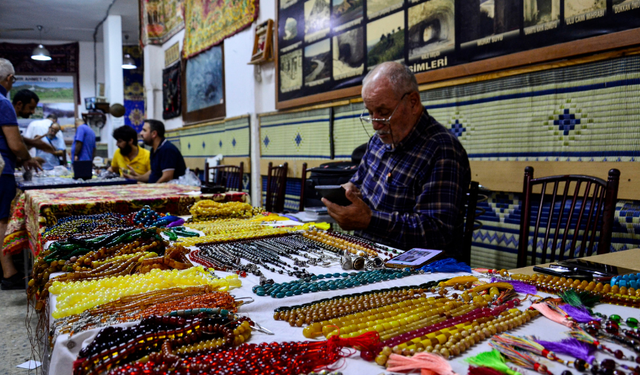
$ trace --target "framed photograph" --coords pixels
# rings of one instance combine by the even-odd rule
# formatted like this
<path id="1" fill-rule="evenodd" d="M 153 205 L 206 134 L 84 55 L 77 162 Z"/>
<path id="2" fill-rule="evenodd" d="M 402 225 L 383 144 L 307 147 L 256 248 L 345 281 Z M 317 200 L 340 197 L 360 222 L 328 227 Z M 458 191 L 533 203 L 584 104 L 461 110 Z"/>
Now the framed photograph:
<path id="1" fill-rule="evenodd" d="M 251 60 L 248 64 L 256 64 L 273 61 L 274 57 L 273 44 L 273 34 L 274 24 L 273 20 L 270 19 L 257 26 L 255 30 L 253 50 Z"/>
<path id="2" fill-rule="evenodd" d="M 225 117 L 226 113 L 225 99 L 224 62 L 224 56 L 223 45 L 221 44 L 183 62 L 183 67 L 184 71 L 182 75 L 184 92 L 183 90 L 182 105 L 183 120 L 187 123 L 195 123 Z"/>
<path id="3" fill-rule="evenodd" d="M 76 85 L 74 74 L 35 74 L 31 75 L 23 74 L 16 75 L 16 80 L 10 93 L 11 97 L 20 90 L 27 89 L 36 93 L 39 97 L 39 101 L 34 113 L 30 118 L 26 119 L 19 118 L 18 121 L 21 131 L 25 130 L 31 121 L 42 119 L 51 114 L 55 114 L 58 118 L 58 122 L 63 129 L 68 128 L 74 128 L 77 108 L 75 99 Z"/>

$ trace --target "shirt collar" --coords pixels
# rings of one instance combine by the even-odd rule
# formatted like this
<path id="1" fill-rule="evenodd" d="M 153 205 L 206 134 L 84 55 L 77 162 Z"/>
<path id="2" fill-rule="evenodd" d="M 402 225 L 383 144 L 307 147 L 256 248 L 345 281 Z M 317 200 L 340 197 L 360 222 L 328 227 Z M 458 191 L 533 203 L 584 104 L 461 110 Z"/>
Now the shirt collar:
<path id="1" fill-rule="evenodd" d="M 425 137 L 427 133 L 426 130 L 431 124 L 431 119 L 426 109 L 424 109 L 418 121 L 411 131 L 407 135 L 407 136 L 394 147 L 390 145 L 385 145 L 386 151 L 391 152 L 400 149 L 405 148 L 409 148 L 419 140 Z"/>
<path id="2" fill-rule="evenodd" d="M 152 150 L 154 153 L 158 151 L 157 150 L 159 150 L 167 141 L 166 137 L 161 144 L 160 144 L 156 150 L 154 150 L 152 148 Z"/>
<path id="3" fill-rule="evenodd" d="M 6 97 L 7 97 L 8 92 L 4 86 L 0 85 L 0 94 L 1 94 Z"/>

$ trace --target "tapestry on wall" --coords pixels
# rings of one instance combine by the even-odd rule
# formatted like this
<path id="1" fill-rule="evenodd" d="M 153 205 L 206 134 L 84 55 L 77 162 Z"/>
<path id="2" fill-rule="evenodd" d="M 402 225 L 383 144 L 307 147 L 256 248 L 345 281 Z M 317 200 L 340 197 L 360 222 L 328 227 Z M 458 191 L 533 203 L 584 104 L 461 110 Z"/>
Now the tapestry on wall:
<path id="1" fill-rule="evenodd" d="M 184 0 L 139 0 L 140 12 L 140 40 L 143 45 L 151 44 L 154 45 L 160 45 L 164 43 L 178 32 L 184 28 L 184 21 L 183 14 Z"/>
<path id="2" fill-rule="evenodd" d="M 186 27 L 183 46 L 183 57 L 188 58 L 196 55 L 208 49 L 212 46 L 220 44 L 225 39 L 247 28 L 257 18 L 259 5 L 258 0 L 185 0 L 184 13 Z"/>
<path id="3" fill-rule="evenodd" d="M 163 70 L 163 120 L 171 119 L 180 116 L 182 103 L 181 94 L 181 67 L 179 62 Z"/>
<path id="4" fill-rule="evenodd" d="M 79 43 L 74 43 L 51 45 L 48 44 L 44 46 L 49 50 L 52 60 L 44 62 L 31 59 L 32 51 L 37 45 L 31 44 L 0 43 L 0 56 L 7 59 L 13 64 L 16 74 L 21 75 L 32 75 L 36 74 L 41 75 L 70 73 L 74 75 L 75 82 L 79 82 Z M 78 104 L 80 104 L 79 85 L 75 85 L 75 98 Z"/>
<path id="5" fill-rule="evenodd" d="M 123 54 L 129 54 L 135 62 L 136 69 L 123 69 L 124 104 L 125 112 L 124 120 L 126 125 L 133 127 L 137 132 L 141 131 L 143 125 L 144 113 L 144 93 L 143 80 L 144 62 L 141 48 L 138 46 L 123 46 Z"/>

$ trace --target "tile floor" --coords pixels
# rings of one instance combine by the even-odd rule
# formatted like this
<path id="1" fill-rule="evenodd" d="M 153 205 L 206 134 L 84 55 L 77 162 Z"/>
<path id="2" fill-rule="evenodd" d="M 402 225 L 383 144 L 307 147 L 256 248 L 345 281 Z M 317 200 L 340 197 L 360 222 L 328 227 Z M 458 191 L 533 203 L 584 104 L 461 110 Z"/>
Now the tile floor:
<path id="1" fill-rule="evenodd" d="M 16 366 L 25 362 L 33 358 L 25 324 L 25 320 L 27 311 L 27 300 L 25 290 L 20 290 L 8 291 L 0 290 L 0 375 L 34 375 L 37 371 L 17 368 Z M 37 323 L 37 319 L 33 313 L 30 322 L 31 326 L 35 329 Z"/>

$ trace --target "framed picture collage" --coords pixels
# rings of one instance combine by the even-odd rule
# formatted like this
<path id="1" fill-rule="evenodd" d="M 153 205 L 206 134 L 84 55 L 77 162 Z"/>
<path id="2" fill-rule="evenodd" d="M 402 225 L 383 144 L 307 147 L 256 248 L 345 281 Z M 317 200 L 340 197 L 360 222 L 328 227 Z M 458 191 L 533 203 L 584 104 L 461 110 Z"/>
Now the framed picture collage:
<path id="1" fill-rule="evenodd" d="M 299 99 L 309 97 L 310 103 L 321 93 L 324 100 L 353 96 L 354 90 L 342 90 L 360 86 L 364 76 L 377 65 L 386 61 L 397 61 L 406 64 L 415 73 L 422 73 L 530 50 L 640 27 L 640 0 L 278 0 L 277 67 L 277 106 L 286 109 L 288 103 L 305 104 Z M 328 98 L 326 92 L 336 92 Z"/>

